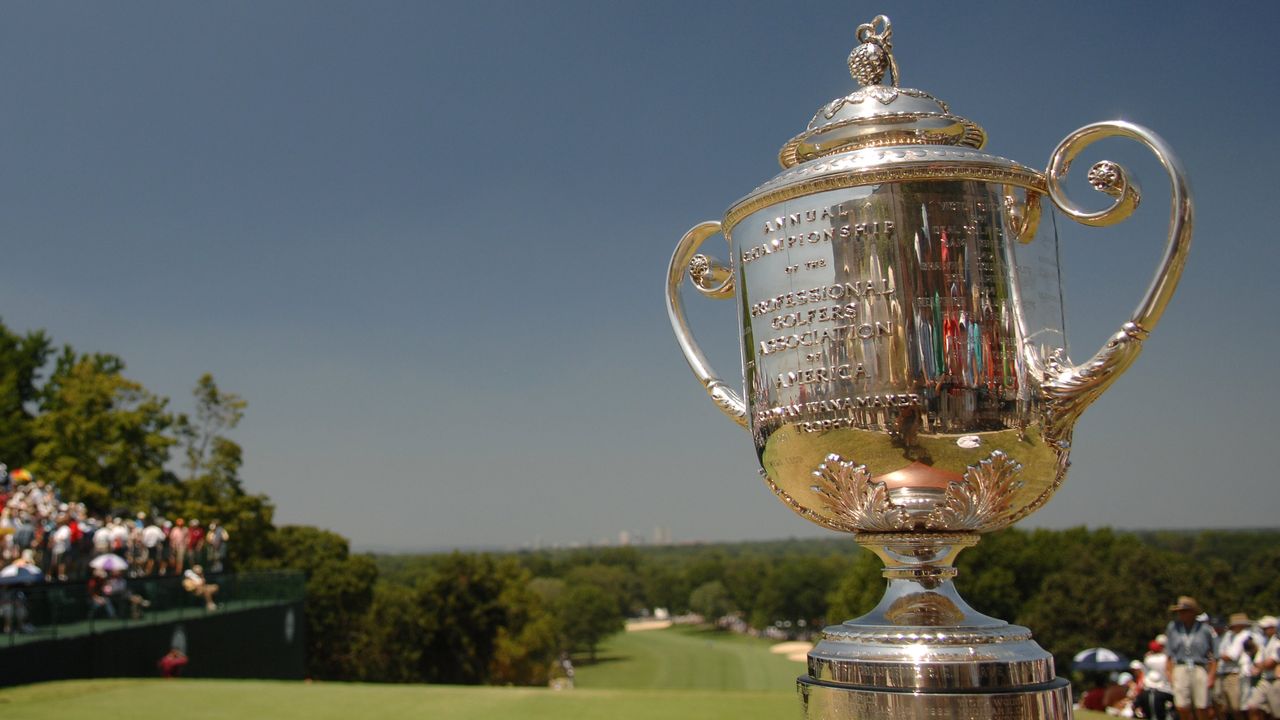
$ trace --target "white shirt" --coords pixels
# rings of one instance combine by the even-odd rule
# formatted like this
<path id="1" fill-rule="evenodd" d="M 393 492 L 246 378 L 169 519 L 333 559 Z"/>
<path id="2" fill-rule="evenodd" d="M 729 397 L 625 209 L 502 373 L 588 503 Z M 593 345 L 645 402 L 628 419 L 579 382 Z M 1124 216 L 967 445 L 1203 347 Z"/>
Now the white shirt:
<path id="1" fill-rule="evenodd" d="M 1268 639 L 1264 645 L 1257 652 L 1254 658 L 1254 662 L 1257 666 L 1261 666 L 1265 659 L 1271 659 L 1280 662 L 1280 633 Z M 1276 676 L 1274 667 L 1268 670 L 1261 670 L 1262 679 L 1273 680 Z"/>
<path id="2" fill-rule="evenodd" d="M 69 550 L 71 537 L 71 531 L 68 525 L 62 524 L 52 533 L 52 547 L 53 551 L 59 554 L 65 553 Z"/>
<path id="3" fill-rule="evenodd" d="M 1145 656 L 1143 661 L 1144 667 L 1144 686 L 1150 689 L 1172 694 L 1172 686 L 1166 674 L 1167 655 L 1160 653 L 1150 653 Z"/>
<path id="4" fill-rule="evenodd" d="M 1238 671 L 1241 675 L 1250 676 L 1255 674 L 1253 655 L 1244 651 L 1244 644 L 1251 639 L 1257 648 L 1262 648 L 1265 644 L 1265 638 L 1251 630 L 1247 629 L 1239 632 L 1230 633 L 1225 637 L 1228 641 L 1220 653 L 1223 659 L 1221 666 L 1225 666 L 1227 672 Z"/>
<path id="5" fill-rule="evenodd" d="M 93 536 L 93 544 L 96 550 L 104 552 L 110 548 L 110 529 L 105 526 L 96 530 Z"/>
<path id="6" fill-rule="evenodd" d="M 153 524 L 146 527 L 142 533 L 142 543 L 148 548 L 155 548 L 164 538 L 164 531 L 159 527 Z"/>

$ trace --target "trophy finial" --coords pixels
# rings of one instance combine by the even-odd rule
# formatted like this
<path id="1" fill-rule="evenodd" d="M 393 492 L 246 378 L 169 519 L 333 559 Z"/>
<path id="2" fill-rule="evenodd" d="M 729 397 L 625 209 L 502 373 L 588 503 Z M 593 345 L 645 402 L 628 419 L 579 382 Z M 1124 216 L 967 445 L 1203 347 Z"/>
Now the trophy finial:
<path id="1" fill-rule="evenodd" d="M 885 15 L 878 15 L 869 23 L 864 23 L 857 28 L 856 36 L 860 43 L 849 55 L 848 62 L 851 76 L 863 86 L 880 85 L 887 70 L 892 73 L 892 86 L 897 88 L 899 80 L 896 62 L 893 57 L 891 40 L 892 30 L 890 20 Z"/>

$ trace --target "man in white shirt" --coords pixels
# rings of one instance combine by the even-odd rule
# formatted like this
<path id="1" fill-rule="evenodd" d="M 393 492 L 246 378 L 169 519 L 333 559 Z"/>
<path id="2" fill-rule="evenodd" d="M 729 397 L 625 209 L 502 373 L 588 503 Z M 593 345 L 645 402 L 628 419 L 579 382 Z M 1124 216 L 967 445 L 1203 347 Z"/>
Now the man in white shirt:
<path id="1" fill-rule="evenodd" d="M 1280 684 L 1276 680 L 1276 668 L 1280 661 L 1280 639 L 1276 635 L 1277 618 L 1273 616 L 1265 616 L 1258 621 L 1258 625 L 1266 636 L 1265 642 L 1254 657 L 1254 665 L 1260 676 L 1245 705 L 1251 720 L 1262 720 L 1267 717 L 1280 718 Z"/>
<path id="2" fill-rule="evenodd" d="M 142 530 L 142 541 L 145 557 L 145 573 L 149 575 L 153 574 L 157 563 L 161 561 L 159 547 L 165 537 L 164 530 L 153 522 Z"/>
<path id="3" fill-rule="evenodd" d="M 98 527 L 93 534 L 93 546 L 95 555 L 100 555 L 110 552 L 111 539 L 110 538 L 111 533 L 110 528 L 104 524 Z"/>
<path id="4" fill-rule="evenodd" d="M 52 552 L 51 559 L 51 565 L 59 580 L 67 580 L 66 565 L 67 554 L 70 550 L 71 542 L 71 530 L 67 516 L 61 516 L 58 521 L 58 525 L 52 534 L 50 546 Z"/>
<path id="5" fill-rule="evenodd" d="M 1218 668 L 1218 680 L 1215 686 L 1215 699 L 1223 720 L 1243 720 L 1246 716 L 1243 706 L 1251 689 L 1252 653 L 1244 652 L 1244 647 L 1249 639 L 1254 638 L 1255 646 L 1262 647 L 1263 639 L 1252 632 L 1252 622 L 1245 613 L 1232 613 L 1227 622 L 1228 629 L 1219 637 L 1218 648 L 1219 657 Z"/>

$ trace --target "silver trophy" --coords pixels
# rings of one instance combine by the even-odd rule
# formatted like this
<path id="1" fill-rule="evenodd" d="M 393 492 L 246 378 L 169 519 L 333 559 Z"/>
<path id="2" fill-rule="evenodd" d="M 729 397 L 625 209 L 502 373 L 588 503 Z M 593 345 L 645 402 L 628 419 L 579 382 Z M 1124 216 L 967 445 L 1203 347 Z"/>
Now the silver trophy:
<path id="1" fill-rule="evenodd" d="M 865 616 L 826 628 L 798 682 L 807 718 L 1070 718 L 1070 688 L 1027 629 L 977 613 L 953 588 L 955 556 L 985 533 L 1006 527 L 1041 507 L 1065 479 L 1074 421 L 1134 360 L 1175 290 L 1191 240 L 1192 203 L 1183 171 L 1164 141 L 1144 127 L 1122 121 L 1096 123 L 1073 132 L 1054 150 L 1044 173 L 983 152 L 984 130 L 924 91 L 900 87 L 887 17 L 860 26 L 848 67 L 862 87 L 829 103 L 779 153 L 783 171 L 732 205 L 721 222 L 701 222 L 679 240 L 667 276 L 667 309 L 677 340 L 693 370 L 721 411 L 751 432 L 766 484 L 792 511 L 826 528 L 847 532 L 884 560 L 887 590 L 879 605 Z M 1141 197 L 1122 167 L 1104 160 L 1088 170 L 1089 184 L 1113 199 L 1103 211 L 1087 212 L 1067 199 L 1060 184 L 1078 153 L 1099 139 L 1117 136 L 1135 139 L 1155 153 L 1171 179 L 1172 207 L 1168 243 L 1153 282 L 1129 319 L 1088 362 L 1076 366 L 1065 358 L 1055 237 L 1036 238 L 1042 197 L 1067 216 L 1086 225 L 1107 226 L 1127 218 Z M 680 299 L 685 273 L 703 296 L 736 300 L 742 334 L 742 392 L 714 372 L 689 331 Z M 729 266 L 698 252 L 704 241 L 719 234 L 729 242 Z"/>

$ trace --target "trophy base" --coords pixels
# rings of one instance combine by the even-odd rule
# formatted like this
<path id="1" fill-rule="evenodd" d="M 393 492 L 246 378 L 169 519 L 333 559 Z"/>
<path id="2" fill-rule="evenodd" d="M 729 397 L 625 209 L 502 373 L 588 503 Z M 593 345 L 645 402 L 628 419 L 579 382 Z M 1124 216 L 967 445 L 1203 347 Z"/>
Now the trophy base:
<path id="1" fill-rule="evenodd" d="M 1004 691 L 956 693 L 845 687 L 820 683 L 809 677 L 801 677 L 797 682 L 807 720 L 860 720 L 869 719 L 919 720 L 945 718 L 957 720 L 1058 720 L 1072 718 L 1072 703 L 1069 683 L 1060 677 L 1044 685 Z"/>
<path id="2" fill-rule="evenodd" d="M 808 655 L 808 674 L 797 681 L 807 720 L 923 720 L 927 719 L 1068 720 L 1073 716 L 1069 682 L 1055 676 L 1053 657 L 1033 641 L 1029 630 L 976 612 L 959 596 L 951 580 L 956 572 L 952 564 L 958 551 L 977 543 L 977 534 L 858 534 L 857 541 L 882 557 L 889 582 L 884 597 L 876 608 L 862 617 L 825 629 L 821 640 Z"/>

